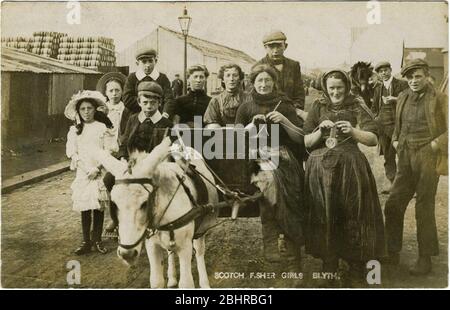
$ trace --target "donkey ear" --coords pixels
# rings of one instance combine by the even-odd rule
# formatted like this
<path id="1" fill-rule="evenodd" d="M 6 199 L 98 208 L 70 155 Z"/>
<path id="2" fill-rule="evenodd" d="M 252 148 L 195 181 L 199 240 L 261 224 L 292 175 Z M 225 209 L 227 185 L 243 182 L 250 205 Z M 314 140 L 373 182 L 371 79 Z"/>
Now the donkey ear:
<path id="1" fill-rule="evenodd" d="M 95 159 L 102 164 L 105 169 L 111 173 L 116 177 L 118 177 L 122 176 L 127 169 L 128 166 L 126 162 L 121 161 L 117 159 L 107 152 L 107 151 L 99 149 L 100 150 L 94 150 L 93 153 Z"/>
<path id="2" fill-rule="evenodd" d="M 143 160 L 141 165 L 139 165 L 143 167 L 144 171 L 146 174 L 151 175 L 152 173 L 156 168 L 158 164 L 166 158 L 170 153 L 170 148 L 172 141 L 171 143 L 170 137 L 165 137 L 160 144 L 155 147 Z"/>

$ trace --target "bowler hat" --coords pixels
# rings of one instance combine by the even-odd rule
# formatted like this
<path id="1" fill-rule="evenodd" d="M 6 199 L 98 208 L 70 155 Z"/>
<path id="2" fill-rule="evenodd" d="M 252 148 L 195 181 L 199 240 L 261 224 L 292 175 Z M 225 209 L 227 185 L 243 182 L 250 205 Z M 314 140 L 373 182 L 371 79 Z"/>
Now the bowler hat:
<path id="1" fill-rule="evenodd" d="M 424 60 L 419 58 L 418 59 L 414 59 L 406 63 L 403 67 L 401 71 L 401 75 L 404 77 L 408 72 L 412 70 L 424 68 L 428 69 L 429 67 L 428 63 Z"/>
<path id="2" fill-rule="evenodd" d="M 283 32 L 279 31 L 274 31 L 270 33 L 265 35 L 262 40 L 264 45 L 275 43 L 281 43 L 286 41 L 287 39 L 287 38 Z"/>
<path id="3" fill-rule="evenodd" d="M 149 81 L 143 81 L 139 83 L 137 87 L 138 95 L 142 95 L 144 94 L 151 95 L 155 95 L 159 97 L 163 97 L 163 90 L 159 84 L 155 82 Z"/>

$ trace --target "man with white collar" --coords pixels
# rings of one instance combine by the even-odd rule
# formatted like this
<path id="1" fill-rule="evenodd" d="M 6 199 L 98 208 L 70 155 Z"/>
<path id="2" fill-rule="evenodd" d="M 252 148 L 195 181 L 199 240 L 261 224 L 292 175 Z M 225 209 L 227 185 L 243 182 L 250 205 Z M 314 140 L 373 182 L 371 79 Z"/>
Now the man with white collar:
<path id="1" fill-rule="evenodd" d="M 396 152 L 392 145 L 391 138 L 394 131 L 395 123 L 395 118 L 397 98 L 400 93 L 408 87 L 407 82 L 393 77 L 392 72 L 391 63 L 384 61 L 377 64 L 374 69 L 382 80 L 376 84 L 374 91 L 374 98 L 372 106 L 372 110 L 379 125 L 380 130 L 379 135 L 380 151 L 380 155 L 384 155 L 385 162 L 384 164 L 386 177 L 390 182 L 390 186 L 382 191 L 382 193 L 388 194 L 393 183 L 395 176 L 397 167 L 396 164 Z"/>
<path id="2" fill-rule="evenodd" d="M 124 135 L 122 136 L 121 141 L 118 158 L 123 158 L 128 159 L 128 155 L 135 150 L 149 152 L 163 140 L 167 129 L 172 127 L 172 122 L 163 116 L 158 109 L 160 106 L 164 93 L 162 87 L 155 82 L 142 81 L 137 85 L 137 103 L 140 107 L 141 111 L 132 115 L 128 120 Z"/>
<path id="3" fill-rule="evenodd" d="M 157 60 L 157 52 L 153 49 L 146 48 L 138 51 L 136 55 L 136 63 L 138 67 L 137 71 L 130 74 L 127 79 L 124 88 L 123 99 L 125 106 L 133 113 L 138 113 L 141 109 L 137 102 L 137 88 L 138 84 L 144 81 L 150 81 L 155 82 L 160 85 L 163 91 L 162 100 L 160 107 L 161 112 L 165 104 L 173 99 L 170 81 L 165 74 L 159 72 L 155 67 Z"/>

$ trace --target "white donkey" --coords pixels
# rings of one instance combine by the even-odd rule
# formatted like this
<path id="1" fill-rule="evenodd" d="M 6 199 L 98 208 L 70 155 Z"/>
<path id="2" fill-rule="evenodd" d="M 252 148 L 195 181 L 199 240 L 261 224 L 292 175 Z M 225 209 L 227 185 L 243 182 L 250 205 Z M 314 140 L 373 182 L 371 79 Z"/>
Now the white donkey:
<path id="1" fill-rule="evenodd" d="M 144 241 L 150 264 L 150 284 L 152 288 L 163 288 L 165 283 L 163 274 L 164 254 L 165 250 L 169 252 L 168 263 L 168 287 L 175 287 L 177 282 L 174 252 L 179 256 L 180 274 L 179 287 L 190 288 L 194 287 L 191 265 L 191 261 L 194 247 L 199 277 L 199 285 L 203 288 L 209 288 L 209 282 L 205 264 L 205 235 L 194 240 L 194 221 L 190 220 L 181 227 L 176 227 L 170 230 L 158 229 L 179 219 L 194 208 L 193 199 L 197 199 L 199 194 L 193 182 L 185 173 L 186 164 L 181 161 L 172 162 L 168 160 L 171 149 L 170 139 L 166 138 L 150 153 L 135 153 L 129 158 L 134 157 L 136 162 L 129 172 L 127 163 L 118 160 L 104 152 L 98 151 L 98 160 L 116 177 L 116 183 L 111 193 L 111 198 L 116 204 L 118 208 L 119 226 L 119 246 L 117 252 L 118 256 L 128 265 L 134 265 L 139 257 Z M 214 182 L 213 177 L 198 153 L 190 148 L 185 148 L 190 154 L 191 162 L 204 177 Z M 205 182 L 209 203 L 213 204 L 218 202 L 218 195 L 216 189 L 212 184 Z M 217 215 L 212 214 L 213 221 Z"/>

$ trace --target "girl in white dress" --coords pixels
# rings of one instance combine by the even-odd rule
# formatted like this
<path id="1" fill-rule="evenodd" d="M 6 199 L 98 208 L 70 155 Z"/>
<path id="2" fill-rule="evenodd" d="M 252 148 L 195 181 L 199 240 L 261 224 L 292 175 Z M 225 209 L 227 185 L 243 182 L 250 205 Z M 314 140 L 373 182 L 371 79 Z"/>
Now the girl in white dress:
<path id="1" fill-rule="evenodd" d="M 104 96 L 100 92 L 92 91 L 83 91 L 74 95 L 65 109 L 65 116 L 77 124 L 70 127 L 67 140 L 66 151 L 67 156 L 72 159 L 71 169 L 76 171 L 76 176 L 71 186 L 72 191 L 73 209 L 80 212 L 83 236 L 83 242 L 80 247 L 75 250 L 75 254 L 80 255 L 90 252 L 92 247 L 104 255 L 108 250 L 101 244 L 101 238 L 104 216 L 104 208 L 109 206 L 109 196 L 102 179 L 105 172 L 103 168 L 92 156 L 94 150 L 103 149 L 113 152 L 118 148 L 116 139 L 110 129 L 112 125 L 109 119 L 105 116 L 106 109 Z M 90 228 L 93 216 L 93 223 L 92 240 Z"/>

